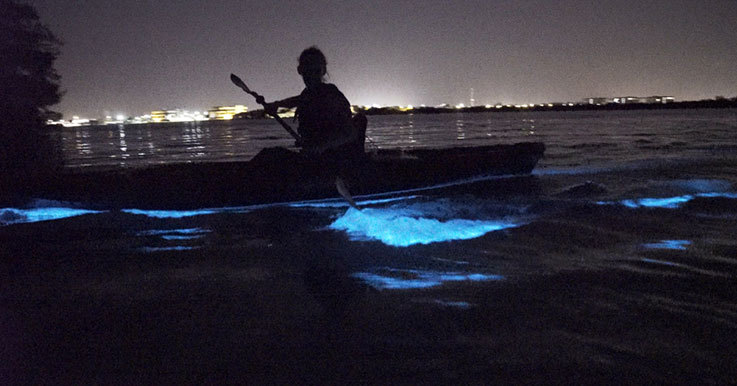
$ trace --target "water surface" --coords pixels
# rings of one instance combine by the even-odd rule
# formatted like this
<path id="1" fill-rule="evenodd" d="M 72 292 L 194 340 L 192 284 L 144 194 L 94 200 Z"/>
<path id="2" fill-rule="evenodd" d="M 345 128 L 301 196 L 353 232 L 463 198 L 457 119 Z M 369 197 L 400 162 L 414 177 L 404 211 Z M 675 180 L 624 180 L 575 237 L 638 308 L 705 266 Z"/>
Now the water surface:
<path id="1" fill-rule="evenodd" d="M 338 200 L 185 211 L 101 210 L 90 212 L 72 203 L 36 201 L 22 207 L 0 209 L 3 279 L 1 304 L 9 361 L 32 381 L 35 374 L 57 375 L 66 380 L 237 380 L 291 380 L 304 374 L 317 384 L 353 381 L 406 382 L 669 382 L 730 383 L 737 379 L 733 358 L 737 357 L 737 151 L 737 112 L 731 109 L 652 111 L 497 113 L 369 117 L 369 149 L 472 146 L 533 140 L 545 142 L 548 152 L 529 178 L 495 178 L 384 197 L 357 197 L 361 212 Z M 223 162 L 248 159 L 264 146 L 291 145 L 290 137 L 270 120 L 219 123 L 65 128 L 65 148 L 70 167 L 111 168 L 178 162 Z"/>

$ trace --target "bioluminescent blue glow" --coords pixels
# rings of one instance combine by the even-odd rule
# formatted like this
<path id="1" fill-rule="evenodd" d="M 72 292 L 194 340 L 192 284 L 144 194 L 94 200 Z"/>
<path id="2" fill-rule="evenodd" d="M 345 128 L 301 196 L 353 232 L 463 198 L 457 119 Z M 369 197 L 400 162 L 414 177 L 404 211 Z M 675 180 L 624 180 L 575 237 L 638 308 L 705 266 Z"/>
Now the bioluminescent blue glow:
<path id="1" fill-rule="evenodd" d="M 15 208 L 4 208 L 0 209 L 0 225 L 5 225 L 55 220 L 89 214 L 94 214 L 103 213 L 103 211 L 97 211 L 93 210 L 58 207 L 47 207 L 45 208 L 17 209 Z"/>
<path id="2" fill-rule="evenodd" d="M 146 253 L 158 252 L 169 251 L 185 251 L 190 250 L 197 249 L 200 247 L 186 246 L 170 246 L 166 247 L 144 247 L 140 249 L 142 251 Z"/>
<path id="3" fill-rule="evenodd" d="M 130 214 L 138 215 L 142 215 L 154 218 L 180 218 L 196 216 L 201 215 L 205 215 L 217 213 L 217 211 L 211 209 L 189 210 L 184 211 L 170 210 L 151 210 L 129 209 L 123 209 L 122 212 Z"/>
<path id="4" fill-rule="evenodd" d="M 450 263 L 461 265 L 466 265 L 471 264 L 467 261 L 451 260 L 450 259 L 438 258 L 435 257 L 431 259 L 433 260 L 440 261 Z"/>
<path id="5" fill-rule="evenodd" d="M 420 217 L 412 217 L 402 210 L 394 209 L 373 209 L 369 208 L 361 210 L 349 208 L 347 212 L 332 223 L 328 228 L 345 231 L 354 240 L 378 240 L 390 246 L 404 247 L 417 244 L 428 244 L 438 242 L 454 240 L 462 240 L 476 238 L 490 232 L 518 226 L 514 223 L 506 221 L 476 220 L 454 219 L 446 221 Z"/>
<path id="6" fill-rule="evenodd" d="M 328 200 L 311 201 L 292 203 L 288 205 L 292 207 L 307 207 L 330 208 L 346 207 L 350 205 L 342 199 L 332 199 Z M 355 200 L 356 204 L 360 206 L 381 204 L 405 200 L 409 200 L 419 197 L 414 195 L 412 196 L 396 197 L 381 199 L 375 199 Z"/>
<path id="7" fill-rule="evenodd" d="M 680 267 L 681 266 L 680 264 L 668 261 L 656 260 L 658 259 L 643 258 L 642 261 L 645 262 L 655 264 L 659 264 L 663 265 Z"/>
<path id="8" fill-rule="evenodd" d="M 440 281 L 416 279 L 404 279 L 382 276 L 371 273 L 360 272 L 351 275 L 366 282 L 373 287 L 380 289 L 412 289 L 433 287 L 441 284 Z"/>
<path id="9" fill-rule="evenodd" d="M 572 168 L 548 169 L 535 169 L 530 173 L 535 176 L 560 175 L 570 175 L 587 174 L 600 173 L 610 171 L 616 169 L 610 168 L 581 167 L 574 167 Z"/>
<path id="10" fill-rule="evenodd" d="M 451 307 L 465 309 L 471 308 L 473 305 L 470 303 L 463 301 L 451 301 L 439 299 L 417 299 L 413 301 L 417 303 L 422 303 L 439 305 L 445 307 Z"/>
<path id="11" fill-rule="evenodd" d="M 141 231 L 135 234 L 138 236 L 159 236 L 163 239 L 168 240 L 187 240 L 200 238 L 204 237 L 204 234 L 212 231 L 200 228 L 188 228 L 186 229 L 156 230 Z"/>
<path id="12" fill-rule="evenodd" d="M 435 302 L 434 303 L 444 306 L 461 308 L 466 309 L 471 307 L 472 306 L 470 303 L 462 301 L 446 301 L 438 299 L 437 299 L 433 301 Z"/>
<path id="13" fill-rule="evenodd" d="M 737 199 L 737 193 L 701 193 L 696 195 L 699 197 L 712 198 L 720 197 L 723 198 Z"/>
<path id="14" fill-rule="evenodd" d="M 687 240 L 661 240 L 661 242 L 644 244 L 643 246 L 647 248 L 656 249 L 663 249 L 682 250 L 686 250 L 687 246 L 691 244 L 691 242 Z"/>
<path id="15" fill-rule="evenodd" d="M 362 272 L 354 273 L 352 276 L 364 281 L 371 286 L 380 290 L 387 289 L 417 289 L 428 288 L 438 286 L 446 282 L 473 281 L 480 281 L 501 280 L 505 277 L 498 275 L 492 275 L 476 273 L 444 272 L 412 270 L 405 270 L 386 268 L 382 270 L 388 275 L 382 275 L 370 272 Z M 387 276 L 391 274 L 396 276 Z"/>
<path id="16" fill-rule="evenodd" d="M 640 208 L 663 208 L 674 209 L 678 208 L 683 204 L 692 200 L 698 197 L 707 198 L 724 198 L 737 199 L 737 193 L 727 193 L 713 192 L 711 193 L 701 193 L 690 195 L 685 195 L 672 197 L 656 198 L 625 199 L 618 202 L 604 201 L 596 202 L 600 205 L 607 205 L 620 204 L 633 209 Z"/>
<path id="17" fill-rule="evenodd" d="M 200 234 L 197 234 L 193 235 L 162 235 L 161 238 L 165 240 L 171 240 L 169 241 L 176 240 L 187 240 L 196 239 L 204 237 L 204 235 Z"/>
<path id="18" fill-rule="evenodd" d="M 691 200 L 694 198 L 692 195 L 686 195 L 682 196 L 666 198 L 646 198 L 630 200 L 625 200 L 621 201 L 621 204 L 630 208 L 649 207 L 674 208 L 678 208 L 682 204 Z"/>
<path id="19" fill-rule="evenodd" d="M 723 180 L 709 179 L 692 179 L 688 180 L 679 180 L 671 181 L 671 184 L 678 187 L 694 193 L 705 192 L 725 192 L 731 188 L 731 183 Z"/>
<path id="20" fill-rule="evenodd" d="M 136 233 L 137 236 L 159 235 L 178 234 L 184 234 L 182 235 L 191 234 L 197 234 L 211 232 L 210 230 L 201 228 L 184 228 L 180 229 L 162 229 L 141 231 Z"/>

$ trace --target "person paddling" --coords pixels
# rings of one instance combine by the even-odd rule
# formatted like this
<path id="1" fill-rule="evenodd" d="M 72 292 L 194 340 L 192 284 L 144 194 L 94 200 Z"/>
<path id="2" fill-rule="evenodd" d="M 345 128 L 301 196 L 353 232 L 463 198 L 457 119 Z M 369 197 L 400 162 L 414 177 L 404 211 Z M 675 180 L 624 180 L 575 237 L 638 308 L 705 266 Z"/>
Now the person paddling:
<path id="1" fill-rule="evenodd" d="M 345 152 L 356 151 L 356 146 L 362 146 L 365 134 L 365 128 L 362 133 L 361 127 L 355 127 L 355 123 L 365 120 L 365 116 L 358 115 L 354 122 L 348 100 L 336 86 L 324 81 L 327 74 L 327 61 L 325 56 L 317 47 L 313 46 L 304 50 L 299 57 L 298 72 L 302 77 L 306 87 L 299 95 L 269 103 L 264 104 L 265 113 L 274 116 L 279 108 L 296 108 L 296 115 L 299 122 L 298 132 L 303 140 L 296 145 L 302 147 L 303 151 L 309 154 L 320 154 L 330 151 L 341 151 Z"/>
<path id="2" fill-rule="evenodd" d="M 336 177 L 336 185 L 341 195 L 355 207 L 342 178 L 364 157 L 364 146 L 367 121 L 365 115 L 359 114 L 353 118 L 349 101 L 336 86 L 325 81 L 327 73 L 327 61 L 325 55 L 317 47 L 313 46 L 304 50 L 299 57 L 297 72 L 302 76 L 305 86 L 301 94 L 285 99 L 263 104 L 265 113 L 276 117 L 278 107 L 296 108 L 296 116 L 299 122 L 298 131 L 301 140 L 296 143 L 309 160 L 334 173 Z"/>

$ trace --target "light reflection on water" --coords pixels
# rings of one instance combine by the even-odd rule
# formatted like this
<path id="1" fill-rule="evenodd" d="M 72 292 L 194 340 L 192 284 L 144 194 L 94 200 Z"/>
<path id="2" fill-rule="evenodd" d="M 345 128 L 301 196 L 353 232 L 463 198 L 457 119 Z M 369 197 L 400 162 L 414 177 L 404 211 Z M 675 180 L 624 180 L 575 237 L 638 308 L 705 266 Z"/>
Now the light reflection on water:
<path id="1" fill-rule="evenodd" d="M 63 128 L 65 154 L 68 166 L 121 166 L 142 166 L 148 163 L 166 163 L 185 162 L 196 158 L 205 161 L 219 162 L 248 160 L 263 148 L 277 146 L 292 148 L 294 140 L 273 120 L 238 120 L 240 121 L 187 122 L 131 125 L 117 125 L 113 130 L 108 126 L 92 126 L 84 128 L 88 135 L 77 137 L 77 128 Z M 428 115 L 369 116 L 367 149 L 386 148 L 413 148 L 488 145 L 494 143 L 511 143 L 531 139 L 526 136 L 505 132 L 498 119 L 491 119 L 485 114 L 466 114 L 460 119 L 457 114 Z M 500 133 L 490 139 L 489 133 Z"/>
<path id="2" fill-rule="evenodd" d="M 578 165 L 582 159 L 592 160 L 582 156 L 592 150 L 596 150 L 596 160 L 601 162 L 626 160 L 631 158 L 652 159 L 672 156 L 674 142 L 685 144 L 677 148 L 680 154 L 694 153 L 734 146 L 733 130 L 713 130 L 714 125 L 732 119 L 726 111 L 688 112 L 668 111 L 554 112 L 506 112 L 394 115 L 386 116 L 369 116 L 367 148 L 436 148 L 504 144 L 526 141 L 542 141 L 547 147 L 545 163 L 561 166 Z M 125 146 L 121 146 L 121 138 L 116 127 L 111 130 L 110 126 L 93 126 L 81 128 L 62 128 L 62 136 L 68 166 L 116 167 L 127 152 L 132 156 L 125 157 L 125 166 L 142 166 L 149 163 L 168 163 L 185 162 L 196 158 L 200 161 L 218 162 L 250 159 L 261 149 L 274 146 L 293 147 L 293 140 L 274 120 L 240 120 L 124 125 Z M 711 135 L 705 136 L 698 130 L 681 130 L 684 125 L 709 128 Z M 635 142 L 647 138 L 646 142 Z"/>
<path id="3" fill-rule="evenodd" d="M 464 123 L 463 119 L 460 119 L 456 120 L 456 140 L 461 141 L 465 139 L 466 137 L 466 132 L 464 127 Z"/>

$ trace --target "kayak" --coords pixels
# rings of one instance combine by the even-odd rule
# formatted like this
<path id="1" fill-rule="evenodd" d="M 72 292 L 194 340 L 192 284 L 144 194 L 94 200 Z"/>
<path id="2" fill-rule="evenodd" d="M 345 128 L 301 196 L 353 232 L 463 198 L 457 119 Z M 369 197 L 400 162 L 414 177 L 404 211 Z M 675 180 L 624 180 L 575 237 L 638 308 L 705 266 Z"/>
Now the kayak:
<path id="1" fill-rule="evenodd" d="M 308 161 L 298 154 L 284 149 L 271 148 L 264 150 L 250 161 L 219 163 L 195 163 L 160 165 L 138 168 L 98 171 L 70 170 L 57 176 L 55 180 L 49 182 L 40 194 L 49 199 L 76 202 L 99 207 L 112 208 L 188 209 L 195 208 L 276 203 L 339 197 L 335 184 L 335 175 Z M 415 189 L 485 176 L 514 175 L 528 175 L 543 155 L 546 146 L 538 142 L 527 142 L 510 145 L 497 145 L 443 149 L 380 150 L 366 154 L 365 160 L 344 176 L 346 184 L 354 196 Z"/>

